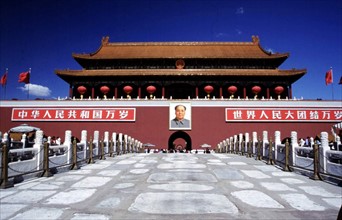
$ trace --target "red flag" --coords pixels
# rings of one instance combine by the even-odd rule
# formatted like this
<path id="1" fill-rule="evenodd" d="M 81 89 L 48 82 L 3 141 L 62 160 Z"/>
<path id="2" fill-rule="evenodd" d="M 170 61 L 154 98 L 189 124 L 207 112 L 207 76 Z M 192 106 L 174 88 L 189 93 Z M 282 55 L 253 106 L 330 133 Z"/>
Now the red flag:
<path id="1" fill-rule="evenodd" d="M 18 82 L 22 83 L 20 82 L 22 82 L 26 84 L 29 84 L 30 82 L 30 73 L 28 70 L 27 72 L 23 72 L 19 74 L 19 78 Z"/>
<path id="2" fill-rule="evenodd" d="M 325 79 L 326 85 L 328 85 L 332 83 L 333 83 L 333 75 L 332 68 L 330 69 L 326 72 Z"/>
<path id="3" fill-rule="evenodd" d="M 4 75 L 1 77 L 0 82 L 1 85 L 4 86 L 7 84 L 7 70 Z"/>

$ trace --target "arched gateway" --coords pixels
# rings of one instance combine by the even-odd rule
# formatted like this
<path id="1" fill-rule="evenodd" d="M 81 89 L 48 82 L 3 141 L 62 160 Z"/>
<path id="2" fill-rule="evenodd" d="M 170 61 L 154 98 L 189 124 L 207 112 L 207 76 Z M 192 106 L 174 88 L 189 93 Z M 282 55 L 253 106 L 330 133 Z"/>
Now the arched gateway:
<path id="1" fill-rule="evenodd" d="M 177 143 L 174 142 L 178 139 L 183 139 L 184 141 L 184 145 L 182 144 L 180 144 L 180 146 L 182 149 L 183 150 L 191 151 L 192 149 L 192 142 L 191 138 L 186 132 L 182 131 L 176 131 L 178 132 L 174 132 L 169 138 L 168 145 L 168 150 L 177 150 Z"/>

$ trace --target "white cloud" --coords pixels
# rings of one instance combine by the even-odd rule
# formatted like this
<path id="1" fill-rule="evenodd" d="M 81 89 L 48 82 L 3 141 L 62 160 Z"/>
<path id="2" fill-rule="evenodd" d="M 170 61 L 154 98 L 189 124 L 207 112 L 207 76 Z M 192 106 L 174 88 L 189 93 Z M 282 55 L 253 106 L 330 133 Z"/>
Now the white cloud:
<path id="1" fill-rule="evenodd" d="M 271 48 L 265 48 L 266 51 L 272 54 L 274 54 L 274 50 Z"/>
<path id="2" fill-rule="evenodd" d="M 29 92 L 29 95 L 32 95 L 40 97 L 47 97 L 51 95 L 51 90 L 47 87 L 41 85 L 33 84 L 25 84 L 24 87 L 18 87 L 18 89 L 19 89 L 26 93 Z"/>
<path id="3" fill-rule="evenodd" d="M 244 14 L 244 8 L 243 7 L 239 7 L 238 9 L 237 7 L 236 14 Z"/>

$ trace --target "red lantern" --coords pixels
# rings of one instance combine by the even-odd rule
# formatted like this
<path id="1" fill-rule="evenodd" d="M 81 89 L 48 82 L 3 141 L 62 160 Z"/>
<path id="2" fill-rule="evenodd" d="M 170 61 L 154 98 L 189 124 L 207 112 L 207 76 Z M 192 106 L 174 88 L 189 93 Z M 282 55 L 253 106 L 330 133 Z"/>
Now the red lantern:
<path id="1" fill-rule="evenodd" d="M 102 86 L 100 89 L 100 90 L 105 96 L 110 90 L 108 86 L 107 86 Z"/>
<path id="2" fill-rule="evenodd" d="M 261 87 L 259 86 L 253 86 L 252 88 L 252 92 L 256 95 L 261 91 Z"/>
<path id="3" fill-rule="evenodd" d="M 210 97 L 210 93 L 215 89 L 210 85 L 208 85 L 204 87 L 204 91 L 207 93 L 208 99 Z"/>
<path id="4" fill-rule="evenodd" d="M 237 91 L 237 87 L 232 85 L 233 86 L 229 86 L 228 88 L 228 92 L 232 95 Z"/>
<path id="5" fill-rule="evenodd" d="M 130 86 L 128 85 L 123 88 L 123 89 L 126 94 L 130 94 L 132 92 L 133 88 Z"/>
<path id="6" fill-rule="evenodd" d="M 209 94 L 215 89 L 210 85 L 208 85 L 204 87 L 204 91 Z"/>
<path id="7" fill-rule="evenodd" d="M 128 85 L 123 88 L 123 89 L 126 94 L 127 94 L 127 98 L 130 98 L 130 95 L 129 95 L 133 90 L 134 89 L 130 86 Z"/>
<path id="8" fill-rule="evenodd" d="M 152 94 L 156 91 L 156 87 L 152 85 L 151 85 L 147 87 L 146 90 L 150 95 L 150 99 L 151 98 L 154 96 Z"/>
<path id="9" fill-rule="evenodd" d="M 106 95 L 110 90 L 109 87 L 105 86 L 102 86 L 100 89 L 100 90 L 104 95 L 105 100 L 107 98 Z"/>
<path id="10" fill-rule="evenodd" d="M 77 90 L 82 96 L 87 90 L 87 88 L 83 86 L 79 86 L 77 89 Z"/>
<path id="11" fill-rule="evenodd" d="M 77 90 L 80 94 L 81 99 L 83 99 L 83 95 L 87 90 L 87 88 L 83 86 L 79 86 L 77 89 Z"/>
<path id="12" fill-rule="evenodd" d="M 147 87 L 146 90 L 149 94 L 153 94 L 156 90 L 156 87 L 151 85 Z"/>
<path id="13" fill-rule="evenodd" d="M 280 95 L 284 90 L 285 89 L 281 86 L 278 86 L 274 88 L 274 92 L 278 95 Z"/>

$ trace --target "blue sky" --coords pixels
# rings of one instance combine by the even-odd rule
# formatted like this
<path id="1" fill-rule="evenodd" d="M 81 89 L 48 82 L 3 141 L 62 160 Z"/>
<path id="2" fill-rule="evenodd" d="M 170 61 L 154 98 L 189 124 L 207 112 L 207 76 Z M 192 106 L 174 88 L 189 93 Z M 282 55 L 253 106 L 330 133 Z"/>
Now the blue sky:
<path id="1" fill-rule="evenodd" d="M 5 0 L 0 2 L 0 77 L 8 67 L 8 79 L 7 86 L 0 89 L 0 99 L 27 99 L 27 89 L 23 83 L 18 83 L 18 75 L 31 68 L 31 81 L 29 99 L 41 98 L 50 99 L 68 96 L 68 84 L 54 74 L 56 69 L 82 69 L 72 57 L 72 53 L 89 53 L 94 52 L 99 48 L 102 36 L 110 36 L 110 42 L 198 41 L 216 41 L 239 42 L 251 41 L 251 35 L 258 35 L 263 48 L 279 53 L 289 52 L 290 56 L 279 69 L 306 68 L 308 73 L 293 85 L 293 96 L 306 99 L 333 99 L 342 100 L 342 85 L 338 84 L 342 71 L 342 4 L 340 0 L 215 0 L 81 0 Z M 326 86 L 324 78 L 326 71 L 333 67 L 334 84 Z"/>

